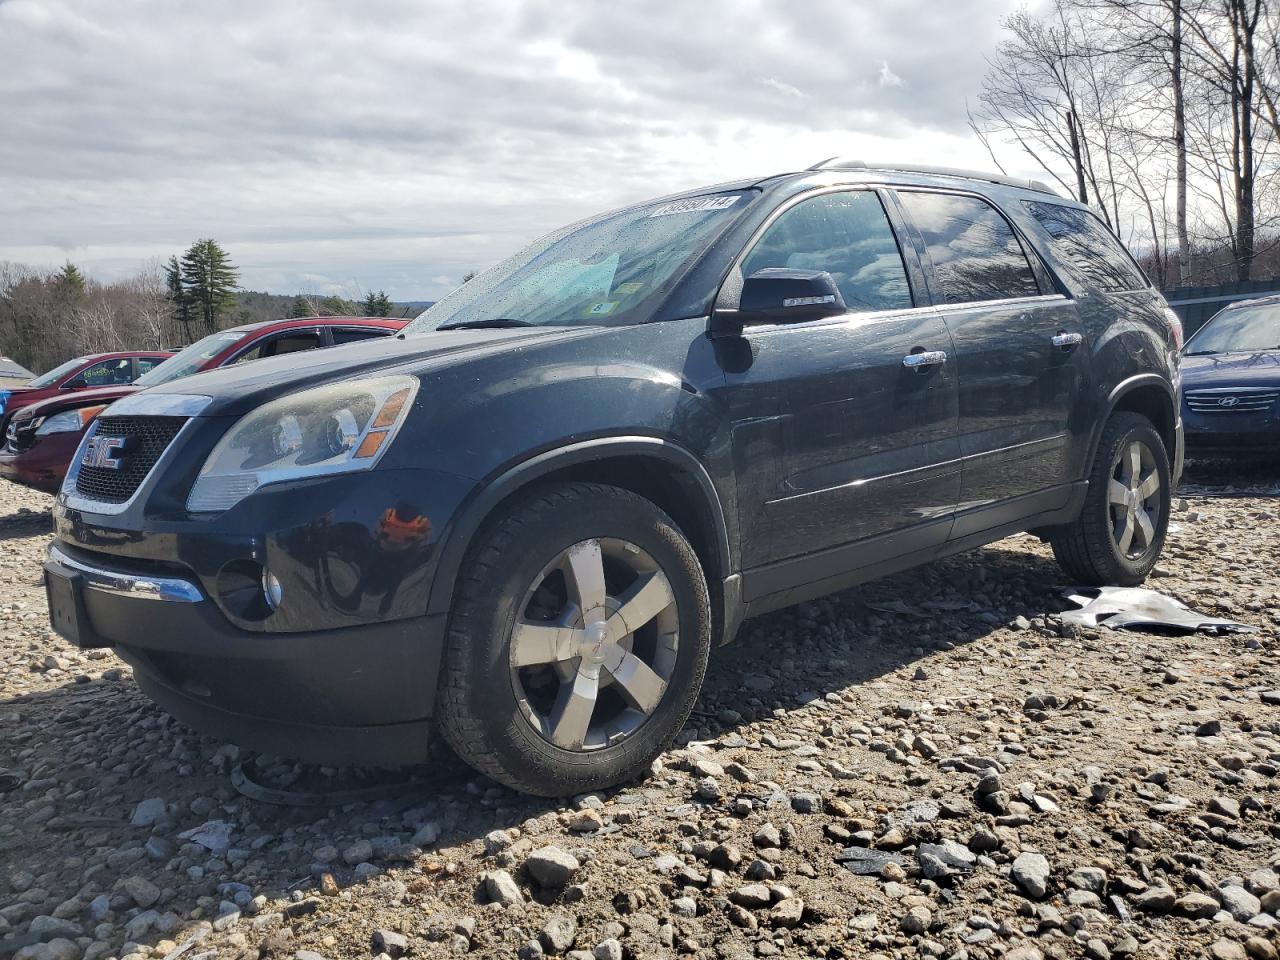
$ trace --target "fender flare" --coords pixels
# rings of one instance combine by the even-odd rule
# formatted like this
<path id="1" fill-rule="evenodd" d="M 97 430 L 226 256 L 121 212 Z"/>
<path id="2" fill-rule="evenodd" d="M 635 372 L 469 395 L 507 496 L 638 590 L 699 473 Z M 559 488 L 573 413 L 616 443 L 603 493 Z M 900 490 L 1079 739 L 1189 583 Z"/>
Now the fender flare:
<path id="1" fill-rule="evenodd" d="M 1124 396 L 1137 389 L 1152 386 L 1158 386 L 1167 399 L 1171 423 L 1174 427 L 1176 436 L 1176 427 L 1179 417 L 1179 403 L 1175 390 L 1165 377 L 1156 373 L 1144 373 L 1125 378 L 1111 390 L 1106 399 L 1104 415 L 1097 419 L 1090 442 L 1090 452 L 1085 469 L 1091 469 L 1105 425 Z M 1176 451 L 1170 449 L 1168 453 L 1172 464 Z"/>
<path id="2" fill-rule="evenodd" d="M 715 545 L 721 576 L 726 577 L 733 572 L 733 557 L 723 505 L 708 472 L 699 459 L 679 444 L 651 436 L 613 436 L 565 444 L 540 453 L 509 468 L 488 482 L 464 505 L 443 542 L 430 590 L 427 614 L 444 613 L 449 610 L 457 577 L 466 553 L 480 527 L 501 501 L 520 488 L 563 468 L 617 456 L 635 455 L 664 460 L 693 478 L 702 494 L 715 530 Z"/>

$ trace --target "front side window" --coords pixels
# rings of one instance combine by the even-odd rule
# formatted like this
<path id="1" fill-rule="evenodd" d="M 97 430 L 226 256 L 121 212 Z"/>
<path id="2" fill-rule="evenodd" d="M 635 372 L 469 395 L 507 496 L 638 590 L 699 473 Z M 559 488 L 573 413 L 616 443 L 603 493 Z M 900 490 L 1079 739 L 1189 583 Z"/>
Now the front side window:
<path id="1" fill-rule="evenodd" d="M 412 334 L 469 325 L 519 325 L 552 326 L 624 325 L 645 322 L 707 247 L 748 206 L 751 194 L 740 191 L 649 204 L 597 217 L 550 234 L 509 259 L 468 281 L 420 315 L 404 332 Z"/>
<path id="2" fill-rule="evenodd" d="M 294 331 L 274 337 L 264 339 L 236 357 L 233 362 L 239 364 L 263 358 L 314 349 L 320 346 L 320 333 L 313 330 Z"/>
<path id="3" fill-rule="evenodd" d="M 1001 213 L 988 203 L 975 197 L 948 194 L 903 191 L 899 196 L 925 242 L 943 300 L 949 304 L 956 304 L 1037 296 L 1040 292 L 1034 273 L 1018 238 Z"/>
<path id="4" fill-rule="evenodd" d="M 769 227 L 741 265 L 744 278 L 764 268 L 787 268 L 830 272 L 850 311 L 861 312 L 911 307 L 913 303 L 904 263 L 895 237 L 880 200 L 873 191 L 824 194 L 801 202 L 782 213 Z"/>
<path id="5" fill-rule="evenodd" d="M 1239 352 L 1263 352 L 1280 350 L 1280 304 L 1261 304 L 1256 306 L 1227 308 L 1217 314 L 1186 343 L 1185 354 L 1192 356 L 1199 356 Z"/>
<path id="6" fill-rule="evenodd" d="M 100 387 L 130 384 L 133 380 L 133 360 L 127 357 L 97 363 L 87 368 L 71 382 L 77 386 Z"/>
<path id="7" fill-rule="evenodd" d="M 1089 211 L 1048 202 L 1024 201 L 1024 206 L 1049 237 L 1049 245 L 1055 255 L 1067 264 L 1092 286 L 1104 292 L 1117 292 L 1144 289 L 1150 285 L 1123 246 L 1096 216 Z"/>
<path id="8" fill-rule="evenodd" d="M 192 344 L 160 364 L 136 381 L 137 385 L 144 387 L 150 387 L 176 380 L 198 372 L 209 360 L 233 344 L 243 339 L 249 334 L 245 331 L 229 330 L 211 334 Z"/>

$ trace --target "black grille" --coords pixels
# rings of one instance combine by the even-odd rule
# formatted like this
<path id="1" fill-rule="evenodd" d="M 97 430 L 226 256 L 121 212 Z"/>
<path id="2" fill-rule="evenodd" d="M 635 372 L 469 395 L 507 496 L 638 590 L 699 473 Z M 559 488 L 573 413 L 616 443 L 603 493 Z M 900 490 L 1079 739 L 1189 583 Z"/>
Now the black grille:
<path id="1" fill-rule="evenodd" d="M 81 464 L 76 482 L 76 492 L 88 498 L 109 503 L 122 503 L 132 496 L 185 423 L 187 418 L 152 416 L 108 416 L 98 418 L 94 437 L 120 437 L 127 441 L 117 457 L 122 466 L 118 469 Z"/>

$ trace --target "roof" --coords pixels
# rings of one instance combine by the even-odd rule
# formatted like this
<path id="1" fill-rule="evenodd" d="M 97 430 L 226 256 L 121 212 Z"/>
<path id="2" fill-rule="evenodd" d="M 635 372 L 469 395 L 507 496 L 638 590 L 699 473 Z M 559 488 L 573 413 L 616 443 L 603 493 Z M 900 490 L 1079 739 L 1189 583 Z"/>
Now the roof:
<path id="1" fill-rule="evenodd" d="M 1057 193 L 1049 185 L 1037 180 L 1011 177 L 1001 174 L 942 166 L 905 163 L 868 163 L 861 160 L 832 157 L 808 167 L 808 171 L 835 170 L 884 171 L 909 174 L 920 174 L 930 177 L 941 177 L 952 179 L 974 180 L 1034 191 L 1058 197 Z"/>
<path id="2" fill-rule="evenodd" d="M 410 321 L 406 318 L 375 317 L 322 316 L 299 318 L 281 318 L 251 323 L 228 328 L 228 330 L 240 332 L 250 332 L 270 327 L 279 327 L 321 325 L 338 325 L 344 323 L 355 323 L 363 325 L 405 325 Z"/>

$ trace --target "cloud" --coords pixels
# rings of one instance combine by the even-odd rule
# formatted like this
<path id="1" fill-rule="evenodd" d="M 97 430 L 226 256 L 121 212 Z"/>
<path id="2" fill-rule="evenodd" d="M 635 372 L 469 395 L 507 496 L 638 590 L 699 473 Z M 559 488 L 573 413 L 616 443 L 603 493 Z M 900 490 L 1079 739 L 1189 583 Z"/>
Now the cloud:
<path id="1" fill-rule="evenodd" d="M 762 79 L 762 83 L 788 96 L 799 98 L 804 97 L 804 93 L 796 87 L 774 77 L 767 77 Z"/>
<path id="2" fill-rule="evenodd" d="M 901 77 L 893 72 L 886 60 L 881 60 L 881 64 L 878 79 L 879 87 L 902 87 L 906 86 L 906 81 Z"/>
<path id="3" fill-rule="evenodd" d="M 439 296 L 467 270 L 485 268 L 547 230 L 602 209 L 705 183 L 804 167 L 828 155 L 923 157 L 945 154 L 958 163 L 989 163 L 965 127 L 964 98 L 976 90 L 1003 16 L 1020 0 L 904 0 L 891 6 L 868 0 L 709 0 L 694 6 L 674 0 L 635 4 L 565 4 L 555 0 L 476 0 L 466 5 L 426 0 L 308 0 L 225 0 L 216 4 L 176 4 L 168 0 L 4 0 L 0 10 L 0 116 L 0 259 L 59 264 L 67 256 L 102 278 L 130 273 L 147 257 L 166 256 L 210 235 L 229 248 L 246 286 L 287 292 L 325 284 L 380 288 L 406 300 Z M 891 61 L 911 82 L 912 97 L 900 97 L 885 81 Z M 879 80 L 866 76 L 866 63 L 882 63 Z"/>

